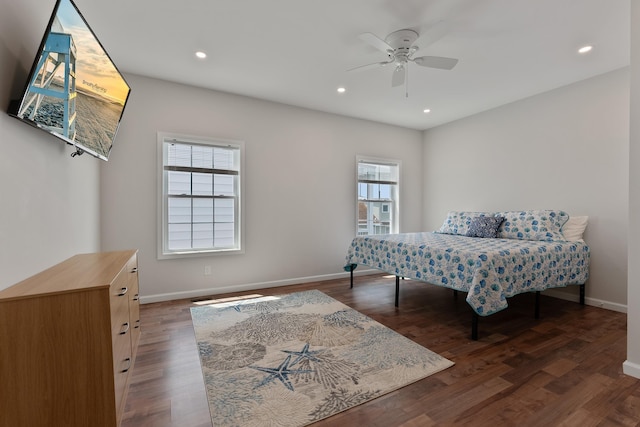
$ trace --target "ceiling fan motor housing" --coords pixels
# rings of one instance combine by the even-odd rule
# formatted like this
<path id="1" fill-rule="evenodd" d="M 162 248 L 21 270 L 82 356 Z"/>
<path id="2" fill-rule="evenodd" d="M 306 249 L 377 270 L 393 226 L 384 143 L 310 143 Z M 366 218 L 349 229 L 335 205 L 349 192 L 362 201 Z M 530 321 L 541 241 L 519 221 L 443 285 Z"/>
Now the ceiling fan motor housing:
<path id="1" fill-rule="evenodd" d="M 417 51 L 418 47 L 413 45 L 419 36 L 417 32 L 408 29 L 404 29 L 393 32 L 386 37 L 385 42 L 395 50 L 388 52 L 389 58 L 394 61 L 398 69 L 403 69 L 405 64 L 409 61 L 410 56 Z"/>
<path id="2" fill-rule="evenodd" d="M 418 38 L 418 33 L 412 30 L 406 29 L 402 29 L 394 32 L 388 35 L 385 40 L 389 45 L 397 51 L 405 50 L 408 52 L 410 51 L 413 44 Z"/>

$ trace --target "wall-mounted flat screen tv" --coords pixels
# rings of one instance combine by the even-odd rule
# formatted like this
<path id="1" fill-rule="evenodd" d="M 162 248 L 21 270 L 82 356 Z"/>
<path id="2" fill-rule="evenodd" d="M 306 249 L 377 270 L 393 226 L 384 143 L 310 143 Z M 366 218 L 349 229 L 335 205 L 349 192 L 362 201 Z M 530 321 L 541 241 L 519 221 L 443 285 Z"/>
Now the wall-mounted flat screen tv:
<path id="1" fill-rule="evenodd" d="M 130 92 L 129 86 L 75 5 L 71 0 L 57 0 L 55 7 L 35 59 L 21 98 L 11 102 L 8 114 L 48 132 L 74 146 L 76 150 L 72 155 L 87 153 L 104 160 L 108 159 Z"/>

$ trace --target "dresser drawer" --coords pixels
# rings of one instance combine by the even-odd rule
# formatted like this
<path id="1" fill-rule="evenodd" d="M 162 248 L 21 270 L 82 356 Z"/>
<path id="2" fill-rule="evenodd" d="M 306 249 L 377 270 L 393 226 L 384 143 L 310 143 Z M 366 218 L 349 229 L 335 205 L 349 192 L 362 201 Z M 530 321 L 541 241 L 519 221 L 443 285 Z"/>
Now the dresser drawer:
<path id="1" fill-rule="evenodd" d="M 131 284 L 127 273 L 123 271 L 117 278 L 111 286 L 110 291 L 110 301 L 111 313 L 112 331 L 114 339 L 119 336 L 128 334 L 131 327 L 129 309 L 129 300 L 131 293 Z"/>

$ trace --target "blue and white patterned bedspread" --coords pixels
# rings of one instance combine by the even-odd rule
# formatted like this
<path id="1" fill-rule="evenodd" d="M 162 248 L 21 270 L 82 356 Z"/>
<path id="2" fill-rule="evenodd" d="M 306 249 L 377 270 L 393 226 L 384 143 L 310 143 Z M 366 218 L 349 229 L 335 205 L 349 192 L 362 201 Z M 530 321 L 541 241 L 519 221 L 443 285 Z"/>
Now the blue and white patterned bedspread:
<path id="1" fill-rule="evenodd" d="M 476 313 L 482 316 L 488 316 L 507 307 L 507 298 L 521 293 L 585 283 L 589 276 L 590 249 L 585 243 L 557 241 L 552 242 L 508 239 L 477 238 L 428 232 L 355 237 L 346 255 L 346 265 L 366 265 L 388 273 L 462 291 L 468 292 L 466 300 Z"/>

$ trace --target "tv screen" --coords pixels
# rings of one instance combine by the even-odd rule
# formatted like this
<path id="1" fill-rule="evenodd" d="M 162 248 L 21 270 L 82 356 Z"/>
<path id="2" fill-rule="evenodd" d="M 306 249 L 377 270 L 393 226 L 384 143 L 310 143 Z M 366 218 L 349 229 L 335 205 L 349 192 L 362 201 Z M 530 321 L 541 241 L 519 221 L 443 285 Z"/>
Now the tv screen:
<path id="1" fill-rule="evenodd" d="M 48 132 L 75 146 L 76 150 L 71 156 L 85 152 L 104 160 L 108 159 L 130 92 L 130 88 L 75 5 L 71 0 L 57 0 L 55 7 L 32 67 L 22 97 L 12 102 L 8 111 L 10 115 Z"/>

